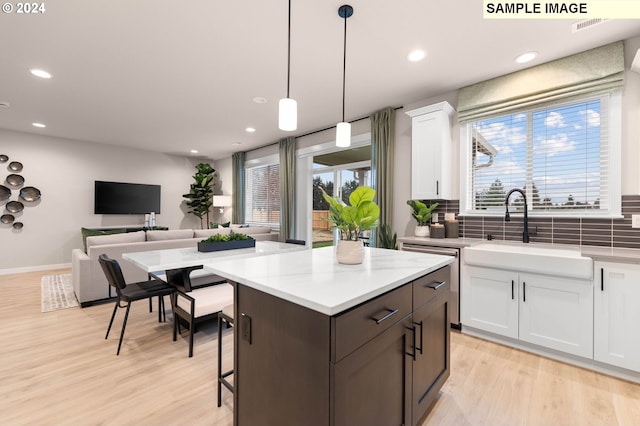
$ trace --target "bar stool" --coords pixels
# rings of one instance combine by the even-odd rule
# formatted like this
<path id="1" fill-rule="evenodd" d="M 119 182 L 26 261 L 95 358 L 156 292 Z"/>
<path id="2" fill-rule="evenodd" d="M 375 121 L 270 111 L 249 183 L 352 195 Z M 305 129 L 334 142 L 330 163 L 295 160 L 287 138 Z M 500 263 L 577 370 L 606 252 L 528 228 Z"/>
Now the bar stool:
<path id="1" fill-rule="evenodd" d="M 229 326 L 234 326 L 234 305 L 231 304 L 224 307 L 218 314 L 218 369 L 217 392 L 217 406 L 221 407 L 221 395 L 222 385 L 224 385 L 229 391 L 233 393 L 234 387 L 226 378 L 231 375 L 235 371 L 232 369 L 222 373 L 222 326 L 224 321 Z"/>

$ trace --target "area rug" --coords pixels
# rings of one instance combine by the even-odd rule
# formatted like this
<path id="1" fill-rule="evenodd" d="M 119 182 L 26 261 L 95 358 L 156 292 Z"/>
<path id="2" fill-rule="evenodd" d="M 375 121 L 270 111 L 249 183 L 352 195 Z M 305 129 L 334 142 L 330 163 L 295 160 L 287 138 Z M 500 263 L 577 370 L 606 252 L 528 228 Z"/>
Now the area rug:
<path id="1" fill-rule="evenodd" d="M 53 275 L 43 276 L 41 282 L 41 312 L 47 312 L 79 306 L 73 288 L 71 274 Z"/>

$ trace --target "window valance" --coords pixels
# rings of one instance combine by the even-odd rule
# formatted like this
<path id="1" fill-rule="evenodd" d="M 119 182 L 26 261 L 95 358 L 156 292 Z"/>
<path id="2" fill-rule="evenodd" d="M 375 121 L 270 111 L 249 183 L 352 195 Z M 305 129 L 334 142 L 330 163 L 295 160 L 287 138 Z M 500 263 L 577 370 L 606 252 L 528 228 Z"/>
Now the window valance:
<path id="1" fill-rule="evenodd" d="M 458 120 L 462 123 L 500 114 L 553 101 L 568 100 L 578 96 L 601 94 L 622 87 L 624 72 L 624 49 L 622 40 L 610 44 L 503 76 L 462 88 L 458 100 Z"/>

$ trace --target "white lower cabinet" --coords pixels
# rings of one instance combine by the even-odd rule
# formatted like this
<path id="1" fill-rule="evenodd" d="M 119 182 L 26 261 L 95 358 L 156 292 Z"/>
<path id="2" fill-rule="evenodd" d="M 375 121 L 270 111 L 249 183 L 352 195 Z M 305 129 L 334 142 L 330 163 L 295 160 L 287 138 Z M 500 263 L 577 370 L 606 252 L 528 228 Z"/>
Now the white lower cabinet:
<path id="1" fill-rule="evenodd" d="M 640 265 L 605 262 L 594 262 L 596 281 L 594 287 L 594 359 L 598 361 L 638 372 L 640 372 L 640 339 L 638 335 L 640 328 Z"/>
<path id="2" fill-rule="evenodd" d="M 518 338 L 518 296 L 517 292 L 518 274 L 514 272 L 476 267 L 466 267 L 462 269 L 461 290 L 461 324 L 508 337 Z"/>
<path id="3" fill-rule="evenodd" d="M 461 285 L 462 307 L 461 313 L 463 326 L 467 326 L 587 358 L 593 358 L 593 289 L 592 281 L 564 279 L 548 276 L 468 266 L 463 269 Z"/>
<path id="4" fill-rule="evenodd" d="M 530 274 L 519 274 L 519 288 L 520 292 L 519 309 L 519 339 L 531 343 L 560 351 L 587 358 L 593 358 L 593 286 L 592 281 L 585 281 Z"/>

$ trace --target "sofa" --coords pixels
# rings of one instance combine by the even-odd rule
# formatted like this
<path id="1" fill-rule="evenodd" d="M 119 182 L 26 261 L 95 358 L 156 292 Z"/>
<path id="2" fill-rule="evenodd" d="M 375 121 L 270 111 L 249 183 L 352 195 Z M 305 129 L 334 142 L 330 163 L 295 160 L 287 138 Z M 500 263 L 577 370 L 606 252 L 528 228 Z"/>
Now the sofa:
<path id="1" fill-rule="evenodd" d="M 190 229 L 178 230 L 157 230 L 141 231 L 86 237 L 86 253 L 81 249 L 73 249 L 72 254 L 72 282 L 76 297 L 82 307 L 88 306 L 94 303 L 114 296 L 115 292 L 110 288 L 98 261 L 99 255 L 104 253 L 120 263 L 126 282 L 134 282 L 143 281 L 148 279 L 147 273 L 130 262 L 122 259 L 123 253 L 168 249 L 196 247 L 198 242 L 215 234 L 228 234 L 232 231 L 249 235 L 259 241 L 269 240 L 278 242 L 278 232 L 272 232 L 270 227 L 255 226 L 249 227 L 241 227 L 233 225 L 229 228 L 194 230 Z M 198 277 L 205 280 L 207 277 Z"/>

